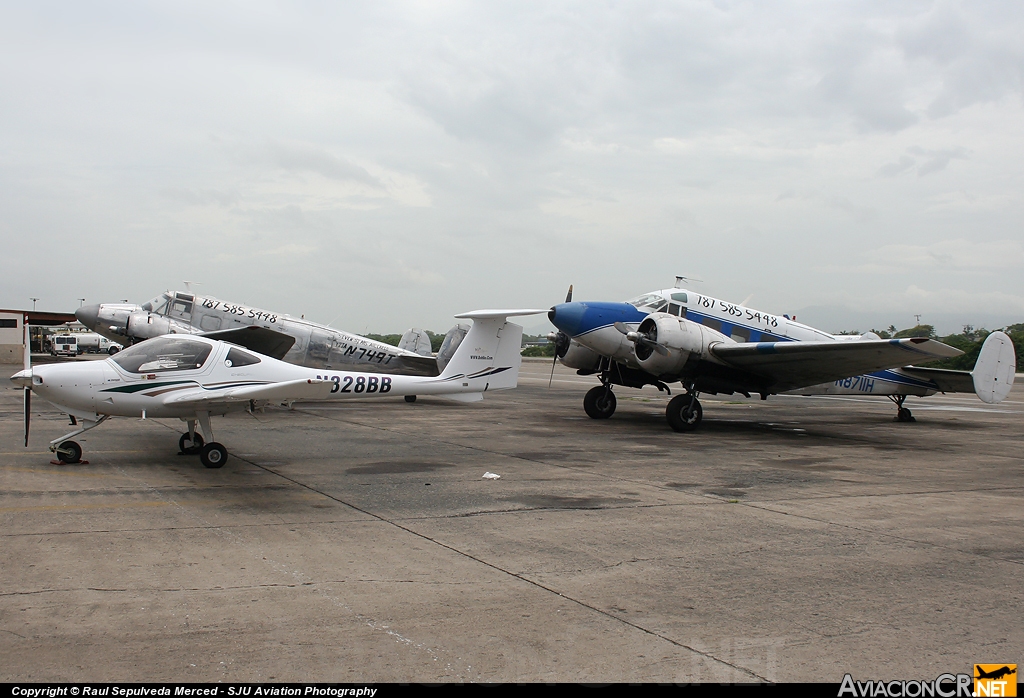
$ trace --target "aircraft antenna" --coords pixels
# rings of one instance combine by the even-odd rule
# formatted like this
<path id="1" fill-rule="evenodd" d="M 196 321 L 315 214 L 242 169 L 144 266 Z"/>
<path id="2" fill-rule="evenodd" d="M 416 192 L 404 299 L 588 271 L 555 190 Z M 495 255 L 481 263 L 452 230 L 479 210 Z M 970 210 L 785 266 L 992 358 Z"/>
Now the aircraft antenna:
<path id="1" fill-rule="evenodd" d="M 676 275 L 674 288 L 682 288 L 681 284 L 685 281 L 686 282 L 694 282 L 703 283 L 704 281 L 697 278 L 680 275 Z"/>

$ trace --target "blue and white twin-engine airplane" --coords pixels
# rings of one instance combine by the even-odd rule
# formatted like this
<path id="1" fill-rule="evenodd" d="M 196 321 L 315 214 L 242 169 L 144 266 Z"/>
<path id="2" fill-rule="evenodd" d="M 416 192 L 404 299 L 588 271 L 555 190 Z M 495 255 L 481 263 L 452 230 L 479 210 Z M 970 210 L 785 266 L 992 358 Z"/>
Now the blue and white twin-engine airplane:
<path id="1" fill-rule="evenodd" d="M 880 339 L 874 332 L 861 335 L 833 335 L 795 321 L 785 315 L 771 314 L 678 287 L 647 293 L 627 302 L 571 301 L 571 289 L 565 303 L 554 306 L 547 315 L 558 330 L 553 336 L 557 359 L 582 375 L 596 375 L 602 383 L 585 394 L 584 411 L 594 419 L 609 418 L 617 407 L 612 385 L 636 388 L 653 385 L 670 393 L 668 384 L 680 381 L 685 392 L 668 402 L 667 421 L 677 432 L 695 429 L 703 418 L 698 394 L 759 394 L 763 400 L 773 394 L 835 395 L 844 394 L 888 396 L 898 407 L 897 421 L 915 421 L 904 402 L 909 395 L 926 396 L 941 392 L 974 392 L 986 403 L 998 403 L 1009 394 L 1015 374 L 1015 351 L 1007 334 L 996 331 L 986 338 L 973 372 L 916 367 L 911 364 L 960 355 L 962 351 L 929 338 Z"/>

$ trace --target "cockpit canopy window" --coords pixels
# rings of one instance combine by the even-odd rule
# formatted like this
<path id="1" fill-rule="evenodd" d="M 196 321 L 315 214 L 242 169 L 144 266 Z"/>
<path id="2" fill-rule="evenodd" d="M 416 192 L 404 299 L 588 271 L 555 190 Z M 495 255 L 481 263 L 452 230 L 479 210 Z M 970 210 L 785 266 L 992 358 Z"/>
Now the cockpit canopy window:
<path id="1" fill-rule="evenodd" d="M 141 373 L 161 371 L 194 370 L 202 367 L 210 356 L 212 345 L 183 337 L 172 337 L 166 336 L 148 340 L 121 351 L 112 357 L 113 361 L 126 371 L 133 373 Z"/>
<path id="2" fill-rule="evenodd" d="M 145 310 L 156 314 L 165 315 L 166 313 L 167 305 L 170 300 L 170 293 L 165 293 L 145 303 L 141 307 Z"/>
<path id="3" fill-rule="evenodd" d="M 662 311 L 667 307 L 667 303 L 662 296 L 654 294 L 645 294 L 626 302 L 642 310 L 650 312 L 658 312 Z"/>
<path id="4" fill-rule="evenodd" d="M 261 363 L 259 358 L 237 348 L 231 347 L 225 360 L 226 367 L 238 367 L 251 365 Z"/>

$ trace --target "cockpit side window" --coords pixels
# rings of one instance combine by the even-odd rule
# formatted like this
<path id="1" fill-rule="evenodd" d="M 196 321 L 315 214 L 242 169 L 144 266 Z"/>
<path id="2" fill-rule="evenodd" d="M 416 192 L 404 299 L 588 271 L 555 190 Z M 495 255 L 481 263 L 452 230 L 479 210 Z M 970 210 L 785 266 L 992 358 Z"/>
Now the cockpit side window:
<path id="1" fill-rule="evenodd" d="M 226 358 L 225 363 L 226 367 L 238 367 L 251 365 L 261 363 L 259 358 L 237 348 L 231 347 Z"/>
<path id="2" fill-rule="evenodd" d="M 168 294 L 165 293 L 145 303 L 141 307 L 146 311 L 161 315 L 166 315 L 167 309 L 167 305 L 170 299 Z"/>
<path id="3" fill-rule="evenodd" d="M 165 336 L 148 340 L 128 348 L 114 355 L 111 360 L 130 373 L 142 373 L 164 371 L 194 370 L 202 367 L 209 358 L 212 348 L 210 344 L 185 338 Z"/>
<path id="4" fill-rule="evenodd" d="M 643 309 L 652 312 L 659 312 L 664 310 L 667 306 L 667 302 L 660 295 L 652 294 L 645 294 L 637 298 L 627 301 L 629 304 L 633 305 L 639 309 Z"/>

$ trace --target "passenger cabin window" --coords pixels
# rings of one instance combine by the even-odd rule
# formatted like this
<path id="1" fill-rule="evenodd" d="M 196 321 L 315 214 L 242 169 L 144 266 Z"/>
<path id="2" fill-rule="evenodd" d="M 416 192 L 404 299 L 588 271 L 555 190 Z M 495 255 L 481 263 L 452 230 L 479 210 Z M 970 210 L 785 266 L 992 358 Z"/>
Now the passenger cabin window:
<path id="1" fill-rule="evenodd" d="M 142 373 L 162 371 L 194 370 L 203 367 L 210 355 L 212 346 L 203 342 L 177 337 L 161 337 L 148 340 L 116 353 L 111 360 L 130 373 Z"/>
<path id="2" fill-rule="evenodd" d="M 231 347 L 225 361 L 225 366 L 230 367 L 238 367 L 251 365 L 260 363 L 260 359 L 235 347 Z"/>

